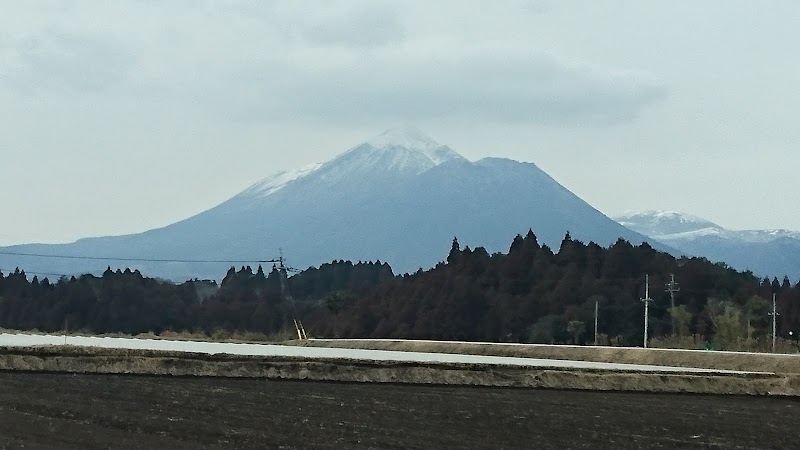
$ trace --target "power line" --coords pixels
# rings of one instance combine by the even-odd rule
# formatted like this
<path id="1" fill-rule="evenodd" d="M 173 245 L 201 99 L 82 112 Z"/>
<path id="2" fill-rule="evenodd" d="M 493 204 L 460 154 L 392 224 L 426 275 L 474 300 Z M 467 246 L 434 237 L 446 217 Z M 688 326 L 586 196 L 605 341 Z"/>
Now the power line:
<path id="1" fill-rule="evenodd" d="M 95 256 L 73 255 L 45 254 L 17 252 L 0 251 L 0 255 L 61 259 L 86 260 L 115 261 L 140 262 L 188 263 L 228 263 L 232 264 L 245 263 L 276 263 L 280 260 L 272 259 L 267 260 L 265 259 L 223 260 L 201 260 L 179 259 L 144 258 L 122 257 L 107 257 Z"/>
<path id="2" fill-rule="evenodd" d="M 284 270 L 288 272 L 299 272 L 302 270 L 286 265 L 286 260 L 282 255 L 276 259 L 269 259 L 213 260 L 170 259 L 148 258 L 118 257 L 87 256 L 81 255 L 45 254 L 17 252 L 0 251 L 0 255 L 31 257 L 58 259 L 107 261 L 141 262 L 186 263 L 207 264 L 217 263 L 238 264 L 257 263 L 261 264 L 272 263 L 282 265 Z M 622 281 L 626 281 L 633 282 L 638 276 L 634 276 L 628 277 L 603 277 L 595 278 L 591 283 L 612 283 Z M 76 276 L 76 274 L 61 274 L 30 271 L 26 270 L 27 273 L 41 274 L 55 276 Z M 561 281 L 563 278 L 539 278 L 538 281 L 543 282 L 552 282 Z"/>
<path id="3" fill-rule="evenodd" d="M 40 275 L 58 277 L 63 277 L 82 276 L 78 275 L 72 274 L 74 275 L 65 274 L 53 273 L 34 271 L 28 271 L 21 269 L 19 269 L 27 275 Z M 14 274 L 13 270 L 8 269 L 0 268 L 0 272 L 4 272 L 8 275 Z"/>

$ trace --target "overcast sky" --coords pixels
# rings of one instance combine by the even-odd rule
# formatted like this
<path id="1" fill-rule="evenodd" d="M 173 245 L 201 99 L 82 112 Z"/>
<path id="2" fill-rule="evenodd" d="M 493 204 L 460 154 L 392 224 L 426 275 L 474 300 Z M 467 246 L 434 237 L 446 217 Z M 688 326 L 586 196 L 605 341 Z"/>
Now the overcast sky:
<path id="1" fill-rule="evenodd" d="M 800 228 L 800 145 L 800 57 L 800 1 L 782 1 L 462 1 L 96 1 L 0 1 L 0 245 L 28 242 L 67 242 L 81 237 L 135 232 L 165 225 L 210 208 L 271 173 L 327 160 L 399 123 L 411 123 L 470 159 L 496 155 L 536 163 L 565 186 L 609 216 L 628 210 L 665 209 L 694 213 L 730 228 Z"/>

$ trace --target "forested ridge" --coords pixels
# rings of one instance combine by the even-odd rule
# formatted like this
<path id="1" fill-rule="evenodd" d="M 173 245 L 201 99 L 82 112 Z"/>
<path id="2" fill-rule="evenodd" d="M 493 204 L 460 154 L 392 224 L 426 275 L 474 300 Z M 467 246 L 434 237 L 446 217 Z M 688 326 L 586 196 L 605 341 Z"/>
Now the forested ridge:
<path id="1" fill-rule="evenodd" d="M 505 342 L 592 343 L 595 306 L 598 311 L 598 340 L 600 344 L 641 345 L 646 275 L 650 281 L 650 337 L 678 336 L 711 341 L 723 349 L 771 337 L 772 295 L 776 295 L 778 310 L 777 335 L 786 338 L 800 329 L 800 288 L 786 279 L 761 279 L 700 258 L 676 258 L 644 244 L 635 246 L 621 239 L 608 248 L 573 240 L 567 233 L 557 252 L 539 243 L 531 230 L 524 236 L 515 236 L 507 253 L 488 254 L 484 248 L 462 248 L 455 238 L 445 260 L 428 270 L 396 276 L 387 263 L 334 261 L 289 276 L 281 267 L 231 268 L 221 282 L 193 280 L 178 284 L 144 276 L 136 270 L 108 268 L 101 276 L 62 277 L 54 281 L 27 276 L 21 268 L 0 276 L 0 328 L 57 332 L 66 327 L 96 333 L 128 333 L 190 331 L 212 334 L 218 331 L 252 331 L 274 336 L 287 331 L 293 318 L 300 318 L 311 336 L 438 339 Z M 673 275 L 680 287 L 672 310 L 665 285 Z"/>

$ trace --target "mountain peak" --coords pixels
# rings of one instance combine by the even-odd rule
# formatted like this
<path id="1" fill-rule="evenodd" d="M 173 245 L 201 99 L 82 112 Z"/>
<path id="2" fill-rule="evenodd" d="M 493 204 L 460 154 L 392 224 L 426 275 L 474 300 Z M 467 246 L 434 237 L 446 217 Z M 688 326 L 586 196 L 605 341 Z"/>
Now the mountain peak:
<path id="1" fill-rule="evenodd" d="M 647 218 L 651 220 L 659 220 L 664 221 L 669 220 L 678 221 L 684 223 L 702 223 L 705 225 L 716 225 L 706 219 L 693 215 L 677 211 L 663 210 L 648 210 L 638 211 L 630 210 L 617 217 L 619 219 L 642 218 Z"/>
<path id="2" fill-rule="evenodd" d="M 237 196 L 247 198 L 264 198 L 292 184 L 315 180 L 330 184 L 335 180 L 347 183 L 372 177 L 376 172 L 381 172 L 380 177 L 385 177 L 387 173 L 406 176 L 417 175 L 438 165 L 451 160 L 467 160 L 447 146 L 440 144 L 412 125 L 404 125 L 386 131 L 368 141 L 356 146 L 327 162 L 314 164 L 292 170 L 287 170 L 275 173 L 252 185 Z"/>
<path id="3" fill-rule="evenodd" d="M 701 231 L 710 232 L 714 230 L 723 230 L 720 226 L 712 222 L 702 218 L 688 214 L 673 211 L 653 210 L 646 211 L 629 211 L 620 216 L 613 218 L 624 226 L 651 237 L 669 235 L 678 233 L 695 232 Z"/>
<path id="4" fill-rule="evenodd" d="M 364 158 L 374 162 L 379 160 L 383 167 L 400 167 L 420 173 L 433 167 L 448 161 L 455 160 L 467 161 L 462 156 L 447 146 L 439 143 L 414 126 L 410 125 L 403 125 L 398 127 L 387 130 L 371 139 L 353 148 L 335 160 L 341 159 Z"/>
<path id="5" fill-rule="evenodd" d="M 401 147 L 407 149 L 425 151 L 432 150 L 443 146 L 414 126 L 406 124 L 385 131 L 366 142 L 368 144 L 376 149 L 380 149 L 394 147 Z"/>
<path id="6" fill-rule="evenodd" d="M 651 210 L 647 211 L 629 211 L 620 216 L 613 218 L 620 224 L 635 231 L 666 243 L 685 242 L 703 238 L 715 237 L 728 242 L 751 243 L 767 243 L 782 239 L 800 240 L 800 232 L 788 230 L 730 230 L 722 227 L 706 219 L 684 213 L 669 211 Z"/>

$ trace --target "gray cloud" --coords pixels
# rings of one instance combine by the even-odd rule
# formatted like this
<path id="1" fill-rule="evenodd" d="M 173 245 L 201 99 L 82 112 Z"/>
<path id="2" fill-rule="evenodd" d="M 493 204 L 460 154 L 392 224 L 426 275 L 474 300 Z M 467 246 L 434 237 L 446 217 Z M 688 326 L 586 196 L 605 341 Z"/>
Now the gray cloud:
<path id="1" fill-rule="evenodd" d="M 552 6 L 548 2 L 541 0 L 532 0 L 525 3 L 524 9 L 532 13 L 538 14 L 542 14 L 546 13 L 550 10 Z"/>
<path id="2" fill-rule="evenodd" d="M 332 18 L 326 18 L 308 26 L 303 33 L 305 38 L 310 42 L 317 45 L 339 45 L 355 47 L 374 47 L 403 41 L 405 37 L 405 29 L 396 14 L 386 9 L 369 8 L 349 12 L 342 17 Z"/>
<path id="3" fill-rule="evenodd" d="M 355 3 L 345 8 L 283 11 L 264 7 L 256 11 L 189 9 L 183 10 L 197 21 L 193 30 L 156 27 L 161 37 L 133 39 L 101 30 L 79 33 L 61 31 L 64 27 L 52 26 L 16 43 L 16 67 L 5 75 L 16 90 L 67 89 L 78 92 L 96 92 L 124 82 L 124 92 L 137 99 L 154 98 L 205 106 L 211 111 L 242 121 L 307 119 L 335 124 L 370 121 L 385 123 L 450 119 L 517 124 L 539 124 L 565 126 L 618 124 L 633 121 L 642 110 L 666 97 L 666 86 L 638 73 L 621 74 L 566 64 L 544 54 L 531 52 L 506 41 L 487 41 L 474 44 L 432 37 L 428 43 L 419 39 L 420 31 L 407 31 L 394 8 Z M 218 16 L 227 11 L 226 26 L 220 29 Z M 198 31 L 206 28 L 217 30 L 213 38 Z M 128 51 L 124 41 L 139 52 Z M 139 14 L 152 14 L 148 8 Z"/>
<path id="4" fill-rule="evenodd" d="M 53 29 L 31 36 L 16 43 L 15 49 L 16 65 L 7 72 L 5 78 L 19 92 L 34 92 L 44 89 L 67 89 L 82 92 L 100 91 L 123 80 L 133 65 L 135 59 L 123 46 L 106 36 L 80 34 Z"/>
<path id="5" fill-rule="evenodd" d="M 258 70 L 239 80 L 252 87 L 240 100 L 238 112 L 273 118 L 277 116 L 303 117 L 332 122 L 362 120 L 366 117 L 386 122 L 440 119 L 466 119 L 510 123 L 524 123 L 566 126 L 591 124 L 603 126 L 631 121 L 646 107 L 663 99 L 667 94 L 667 87 L 643 75 L 605 73 L 587 68 L 567 66 L 547 57 L 536 56 L 525 58 L 500 55 L 490 56 L 483 55 L 446 61 L 424 61 L 405 63 L 367 59 L 334 70 L 301 72 L 277 64 Z"/>

